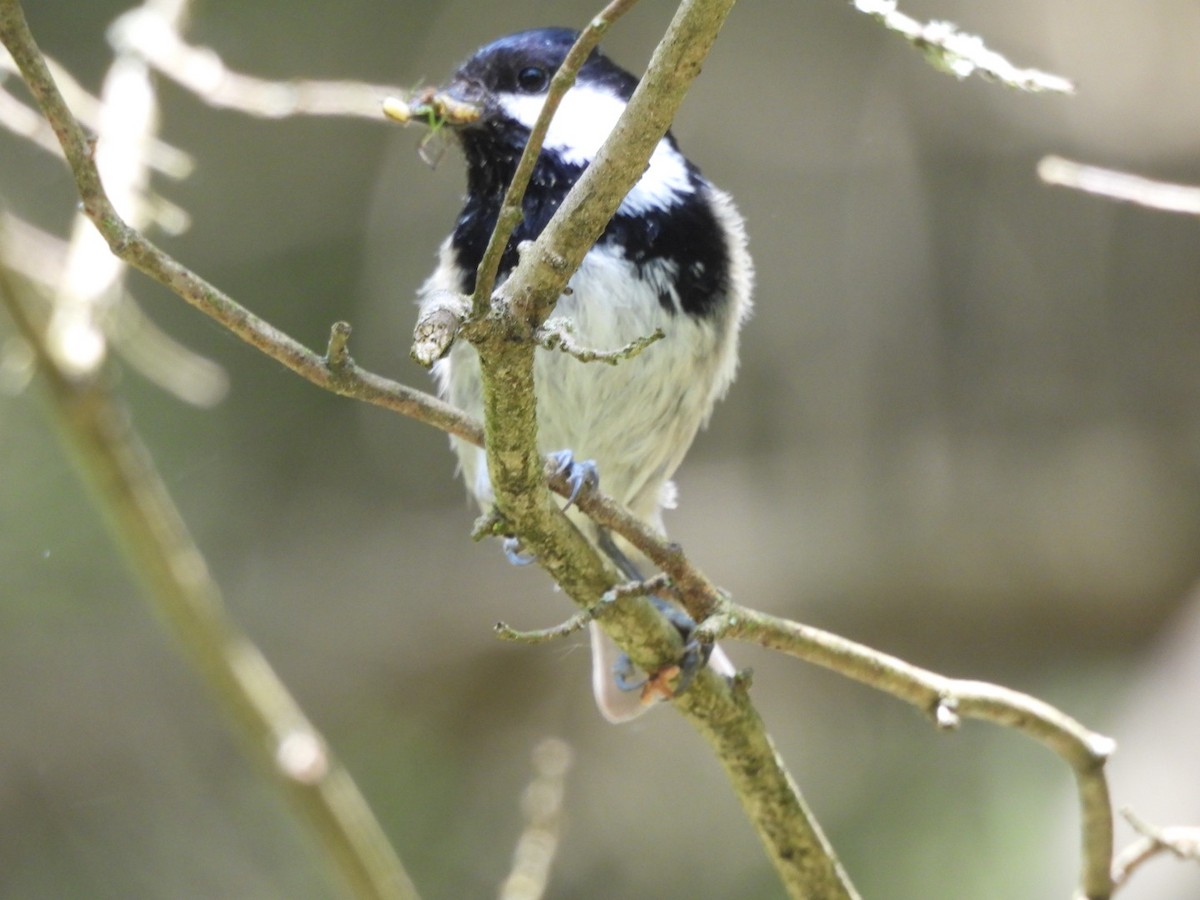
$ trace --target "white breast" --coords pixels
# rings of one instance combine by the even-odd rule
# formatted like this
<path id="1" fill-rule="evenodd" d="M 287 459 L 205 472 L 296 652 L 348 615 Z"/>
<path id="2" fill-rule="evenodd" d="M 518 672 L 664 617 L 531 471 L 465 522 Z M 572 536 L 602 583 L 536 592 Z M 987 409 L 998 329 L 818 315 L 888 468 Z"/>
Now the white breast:
<path id="1" fill-rule="evenodd" d="M 721 222 L 731 229 L 730 297 L 711 317 L 703 319 L 664 310 L 657 293 L 672 282 L 670 264 L 662 261 L 645 268 L 640 279 L 633 277 L 633 266 L 613 247 L 599 246 L 590 251 L 569 283 L 571 291 L 560 298 L 553 316 L 572 320 L 576 340 L 584 346 L 612 351 L 661 328 L 667 336 L 634 358 L 612 366 L 602 363 L 583 363 L 560 351 L 538 350 L 534 366 L 539 418 L 539 449 L 545 453 L 569 448 L 577 459 L 595 459 L 603 489 L 647 521 L 657 525 L 661 508 L 670 491 L 669 481 L 713 407 L 732 380 L 735 371 L 738 327 L 749 312 L 751 271 L 740 220 L 724 194 L 710 188 Z M 444 397 L 475 417 L 483 414 L 478 355 L 462 340 L 434 368 Z M 493 500 L 482 449 L 454 440 L 466 483 L 482 506 Z M 440 250 L 440 265 L 420 291 L 423 298 L 458 287 L 449 241 Z"/>

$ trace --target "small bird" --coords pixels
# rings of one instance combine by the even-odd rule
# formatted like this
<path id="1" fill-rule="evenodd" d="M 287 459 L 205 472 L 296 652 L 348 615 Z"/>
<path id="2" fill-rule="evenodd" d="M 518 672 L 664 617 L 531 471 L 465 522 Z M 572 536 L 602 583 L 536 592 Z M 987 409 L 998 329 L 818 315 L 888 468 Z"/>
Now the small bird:
<path id="1" fill-rule="evenodd" d="M 557 302 L 555 316 L 569 320 L 577 343 L 591 348 L 618 349 L 661 328 L 666 337 L 615 366 L 582 362 L 565 353 L 539 349 L 534 363 L 540 447 L 542 453 L 592 462 L 606 492 L 662 533 L 662 511 L 675 505 L 675 488 L 670 479 L 736 373 L 739 331 L 751 309 L 753 271 L 742 219 L 727 194 L 715 188 L 681 152 L 670 132 L 658 144 L 641 179 L 633 187 Z M 503 197 L 544 102 L 550 82 L 578 35 L 569 29 L 545 28 L 510 35 L 482 47 L 464 62 L 440 92 L 461 112 L 450 124 L 467 162 L 466 200 L 450 235 L 440 246 L 437 268 L 418 291 L 423 310 L 448 293 L 470 294 Z M 586 60 L 552 120 L 523 202 L 523 216 L 506 249 L 497 275 L 501 284 L 517 263 L 517 245 L 538 236 L 608 136 L 637 86 L 637 79 L 596 50 Z M 593 622 L 593 690 L 602 714 L 613 723 L 631 720 L 652 705 L 654 692 L 631 690 L 627 659 Z M 478 357 L 469 343 L 459 340 L 433 368 L 443 397 L 470 414 L 483 415 Z M 484 509 L 494 502 L 483 450 L 453 439 L 467 487 Z M 571 509 L 576 525 L 630 577 L 637 577 L 638 554 Z M 730 676 L 735 670 L 718 647 L 713 649 L 707 665 Z M 688 617 L 677 610 L 671 619 L 685 631 Z"/>

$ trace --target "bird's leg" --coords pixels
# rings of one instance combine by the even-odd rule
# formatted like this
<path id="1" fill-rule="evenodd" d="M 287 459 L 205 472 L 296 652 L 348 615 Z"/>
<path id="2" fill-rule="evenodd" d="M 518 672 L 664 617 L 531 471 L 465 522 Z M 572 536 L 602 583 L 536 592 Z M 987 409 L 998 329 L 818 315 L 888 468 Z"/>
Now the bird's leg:
<path id="1" fill-rule="evenodd" d="M 656 594 L 650 594 L 648 598 L 678 631 L 684 643 L 684 650 L 679 662 L 650 675 L 643 672 L 623 652 L 614 662 L 612 675 L 619 690 L 663 693 L 667 697 L 683 692 L 688 687 L 695 675 L 707 663 L 713 645 L 700 642 L 691 636 L 697 624 L 686 612 Z M 631 581 L 644 581 L 643 577 L 637 567 L 617 545 L 607 529 L 599 528 L 597 543 L 600 548 Z M 674 690 L 662 685 L 663 678 L 678 674 L 678 681 Z"/>
<path id="2" fill-rule="evenodd" d="M 549 475 L 564 475 L 571 489 L 564 509 L 569 508 L 583 489 L 595 489 L 599 483 L 598 468 L 593 460 L 576 461 L 571 450 L 560 450 L 548 455 L 549 464 L 548 471 Z M 518 538 L 511 536 L 503 538 L 502 546 L 504 554 L 510 563 L 516 566 L 527 566 L 536 560 L 536 555 L 523 550 Z"/>

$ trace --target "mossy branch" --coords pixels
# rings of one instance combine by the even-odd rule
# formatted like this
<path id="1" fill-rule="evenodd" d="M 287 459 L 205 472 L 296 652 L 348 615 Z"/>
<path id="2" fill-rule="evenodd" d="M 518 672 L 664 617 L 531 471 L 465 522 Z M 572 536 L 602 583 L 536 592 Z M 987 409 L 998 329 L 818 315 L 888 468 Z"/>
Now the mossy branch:
<path id="1" fill-rule="evenodd" d="M 502 517 L 583 611 L 564 627 L 509 637 L 548 638 L 587 621 L 600 598 L 619 587 L 615 575 L 561 512 L 545 486 L 545 464 L 537 452 L 532 367 L 537 337 L 565 284 L 638 176 L 672 118 L 732 5 L 732 0 L 690 0 L 682 3 L 627 110 L 597 158 L 539 239 L 525 248 L 520 264 L 498 292 L 482 267 L 470 333 L 484 363 L 488 462 Z M 1094 900 L 1110 896 L 1111 816 L 1103 770 L 1106 743 L 1044 704 L 998 687 L 942 678 L 841 639 L 734 607 L 684 553 L 597 490 L 582 492 L 576 504 L 595 521 L 622 535 L 664 571 L 674 592 L 702 624 L 701 635 L 755 640 L 828 667 L 923 706 L 942 727 L 953 727 L 961 715 L 985 718 L 1025 732 L 1056 749 L 1077 773 L 1084 819 L 1084 893 Z M 485 444 L 482 426 L 436 398 L 359 369 L 348 354 L 349 326 L 335 324 L 324 357 L 274 328 L 157 248 L 117 215 L 103 190 L 88 141 L 59 94 L 24 24 L 18 0 L 0 0 L 0 33 L 63 148 L 87 213 L 116 255 L 162 283 L 252 345 L 320 387 L 409 415 L 477 445 Z M 705 670 L 674 704 L 712 744 L 790 893 L 794 897 L 852 898 L 856 895 L 777 755 L 747 695 L 748 679 L 728 682 Z M 603 613 L 603 627 L 648 671 L 679 658 L 679 636 L 636 591 Z M 316 771 L 299 763 L 329 758 L 310 730 L 300 729 L 276 746 L 277 756 L 295 774 Z M 569 59 L 576 66 L 610 22 L 634 3 L 620 0 L 605 8 Z M 447 308 L 450 338 L 473 304 L 457 297 Z M 519 211 L 523 187 L 515 182 L 505 205 Z M 553 90 L 565 93 L 574 72 L 565 65 Z M 494 234 L 495 262 L 512 232 Z M 936 43 L 924 32 L 922 47 L 962 48 L 964 44 Z M 895 14 L 895 3 L 878 6 L 877 13 Z M 988 56 L 970 62 L 986 74 Z M 446 335 L 431 335 L 429 355 Z M 564 494 L 569 488 L 552 477 L 552 488 Z"/>

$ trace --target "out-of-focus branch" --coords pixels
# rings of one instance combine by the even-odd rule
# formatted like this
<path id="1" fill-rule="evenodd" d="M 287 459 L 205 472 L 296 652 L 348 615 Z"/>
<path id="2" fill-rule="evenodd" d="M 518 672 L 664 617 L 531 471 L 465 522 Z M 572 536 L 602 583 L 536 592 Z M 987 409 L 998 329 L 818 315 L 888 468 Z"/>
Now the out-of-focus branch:
<path id="1" fill-rule="evenodd" d="M 570 746 L 560 739 L 548 738 L 537 745 L 533 752 L 534 777 L 524 792 L 522 803 L 526 824 L 514 851 L 512 870 L 502 885 L 499 894 L 500 900 L 538 900 L 545 895 L 560 838 L 565 779 L 570 768 L 572 755 Z"/>
<path id="2" fill-rule="evenodd" d="M 150 223 L 150 206 L 146 199 L 150 171 L 147 163 L 148 147 L 157 131 L 158 109 L 148 67 L 138 58 L 118 52 L 103 79 L 92 139 L 93 157 L 100 182 L 104 184 L 109 200 L 134 229 L 143 229 Z M 101 320 L 123 299 L 126 264 L 112 253 L 83 211 L 75 215 L 63 265 L 55 288 L 52 312 L 45 336 L 46 346 L 60 368 L 73 377 L 87 377 L 100 368 L 109 350 Z M 146 10 L 163 0 L 147 0 Z M 182 15 L 182 5 L 175 5 L 175 16 Z"/>
<path id="3" fill-rule="evenodd" d="M 210 105 L 266 118 L 277 118 L 295 115 L 338 116 L 379 119 L 381 100 L 386 96 L 409 93 L 401 88 L 350 81 L 323 81 L 311 80 L 271 81 L 234 72 L 227 67 L 216 52 L 209 48 L 193 46 L 184 41 L 177 26 L 157 9 L 140 7 L 118 18 L 109 29 L 109 40 L 118 52 L 136 56 Z"/>
<path id="4" fill-rule="evenodd" d="M 1164 854 L 1170 854 L 1180 860 L 1200 861 L 1200 827 L 1155 827 L 1143 821 L 1129 809 L 1122 809 L 1122 814 L 1141 837 L 1119 854 L 1113 864 L 1113 881 L 1116 888 L 1123 887 L 1140 867 L 1151 859 Z"/>
<path id="5" fill-rule="evenodd" d="M 323 358 L 240 305 L 223 292 L 170 257 L 124 221 L 110 202 L 97 171 L 92 147 L 59 92 L 26 25 L 17 0 L 1 0 L 0 5 L 0 36 L 20 69 L 31 93 L 56 133 L 77 184 L 84 210 L 116 256 L 163 284 L 186 301 L 218 321 L 243 340 L 320 387 L 414 417 L 477 444 L 483 439 L 479 425 L 455 408 L 430 395 L 361 370 L 348 358 L 335 371 Z"/>
<path id="6" fill-rule="evenodd" d="M 1122 171 L 1103 168 L 1069 160 L 1056 156 L 1046 156 L 1039 162 L 1037 172 L 1042 181 L 1051 185 L 1066 187 L 1120 201 L 1128 202 L 1158 210 L 1200 216 L 1200 187 L 1159 181 Z"/>
<path id="7" fill-rule="evenodd" d="M 100 323 L 103 334 L 123 359 L 150 381 L 187 403 L 202 407 L 210 407 L 223 399 L 228 387 L 228 375 L 220 365 L 195 352 L 159 328 L 144 312 L 129 292 L 123 292 L 108 310 L 101 310 Z M 58 276 L 65 267 L 67 243 L 55 235 L 50 234 L 13 215 L 0 211 L 0 263 L 37 287 L 35 299 L 49 301 L 58 287 Z"/>
<path id="8" fill-rule="evenodd" d="M 45 117 L 23 103 L 6 90 L 0 88 L 0 125 L 28 140 L 47 152 L 62 156 L 62 149 Z M 78 83 L 66 68 L 47 57 L 45 62 L 70 107 L 81 122 L 92 130 L 96 129 L 101 102 Z M 194 161 L 189 154 L 156 138 L 152 138 L 147 148 L 147 162 L 156 171 L 170 178 L 179 179 L 186 178 L 194 168 Z M 9 73 L 17 74 L 19 70 L 7 50 L 0 48 L 0 87 Z"/>
<path id="9" fill-rule="evenodd" d="M 306 816 L 335 865 L 359 898 L 416 898 L 417 893 L 346 769 L 339 763 L 255 645 L 225 614 L 221 593 L 128 417 L 107 393 L 103 368 L 86 379 L 62 369 L 47 346 L 44 324 L 36 322 L 18 296 L 14 281 L 0 268 L 0 298 L 35 353 L 49 391 L 52 407 L 81 475 L 93 491 L 110 528 L 155 609 L 189 653 L 204 679 L 233 717 L 249 753 L 277 781 Z M 0 5 L 0 21 L 10 11 Z"/>
<path id="10" fill-rule="evenodd" d="M 1105 900 L 1112 892 L 1110 867 L 1113 851 L 1113 820 L 1104 764 L 1115 748 L 1114 740 L 1091 731 L 1043 701 L 994 684 L 942 676 L 828 632 L 725 602 L 719 612 L 698 627 L 696 636 L 706 640 L 728 637 L 754 642 L 826 668 L 907 701 L 927 713 L 940 729 L 957 728 L 962 717 L 979 719 L 1015 729 L 1049 747 L 1070 766 L 1076 778 L 1081 816 L 1083 861 L 1080 884 L 1083 895 L 1091 900 Z"/>
<path id="11" fill-rule="evenodd" d="M 1015 66 L 1004 57 L 988 48 L 980 37 L 963 32 L 950 22 L 935 20 L 923 23 L 899 11 L 896 0 L 852 0 L 856 9 L 877 19 L 887 28 L 901 35 L 924 53 L 929 62 L 939 69 L 962 79 L 974 74 L 1026 92 L 1074 93 L 1074 85 L 1066 78 L 1034 69 L 1023 69 Z"/>
<path id="12" fill-rule="evenodd" d="M 76 214 L 67 243 L 48 238 L 41 242 L 39 280 L 54 279 L 47 287 L 54 300 L 45 342 L 61 368 L 78 377 L 89 375 L 104 362 L 111 338 L 128 361 L 156 383 L 188 402 L 210 405 L 223 395 L 227 380 L 220 368 L 190 352 L 153 327 L 124 288 L 126 264 L 114 256 L 85 214 Z M 99 98 L 87 98 L 94 138 L 96 167 L 112 201 L 134 228 L 141 229 L 153 224 L 178 230 L 186 224 L 186 214 L 149 192 L 149 179 L 154 157 L 161 154 L 161 143 L 157 139 L 157 104 L 148 68 L 139 58 L 119 53 L 104 77 Z M 7 245 L 14 242 L 35 243 L 31 228 L 9 218 L 4 247 L 0 247 L 0 256 L 21 259 L 24 249 Z M 146 0 L 146 7 L 178 19 L 184 13 L 181 0 Z M 36 114 L 5 93 L 11 103 L 6 112 Z M 52 265 L 43 258 L 62 247 Z M 5 63 L 15 69 L 13 58 L 4 52 Z"/>
<path id="13" fill-rule="evenodd" d="M 567 280 L 641 171 L 646 159 L 668 125 L 732 3 L 728 0 L 690 0 L 684 2 L 626 113 L 593 166 L 498 294 L 487 321 L 471 323 L 486 375 L 489 463 L 503 519 L 537 555 L 539 561 L 590 616 L 597 599 L 613 588 L 615 578 L 550 499 L 534 439 L 532 359 L 537 331 Z M 629 539 L 671 578 L 671 587 L 698 620 L 717 612 L 699 631 L 708 640 L 722 634 L 775 646 L 892 693 L 928 710 L 941 727 L 954 727 L 961 715 L 984 719 L 1020 729 L 1055 749 L 1077 773 L 1084 821 L 1084 890 L 1089 899 L 1108 897 L 1112 834 L 1103 762 L 1112 745 L 1040 701 L 995 686 L 944 678 L 827 634 L 726 605 L 716 587 L 674 546 L 597 491 L 585 491 L 576 502 L 586 514 Z M 87 212 L 115 254 L 155 278 L 251 344 L 321 387 L 402 412 L 477 444 L 484 443 L 480 426 L 436 399 L 360 370 L 348 354 L 349 326 L 335 324 L 324 359 L 273 328 L 152 245 L 118 215 L 102 187 L 92 151 L 51 80 L 24 26 L 16 0 L 0 0 L 0 33 L 63 145 Z M 773 748 L 740 680 L 730 684 L 705 670 L 674 703 L 712 744 L 791 895 L 850 899 L 856 895 Z M 648 669 L 679 655 L 679 636 L 645 603 L 633 596 L 596 614 L 636 663 Z M 206 82 L 210 101 L 268 115 L 318 111 L 322 105 L 268 93 L 264 102 L 238 104 L 263 83 L 242 80 L 201 55 L 192 61 L 220 76 Z M 987 55 L 962 53 L 968 42 L 939 38 L 936 29 L 913 40 L 925 47 L 960 54 L 956 70 L 961 76 L 977 70 L 997 78 L 1000 70 Z M 289 770 L 308 770 L 303 761 L 325 758 L 302 730 L 297 740 L 277 747 Z M 371 88 L 370 115 L 378 115 L 379 97 L 395 88 Z M 125 20 L 124 28 L 161 27 L 160 20 Z M 143 41 L 117 29 L 115 40 L 140 48 Z M 556 89 L 564 92 L 574 75 L 566 66 Z M 617 0 L 607 10 L 620 12 L 633 3 Z M 498 230 L 492 241 L 502 249 L 508 239 Z M 551 479 L 560 494 L 567 487 Z"/>

